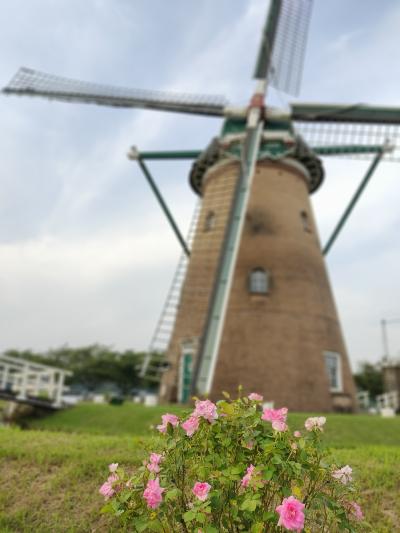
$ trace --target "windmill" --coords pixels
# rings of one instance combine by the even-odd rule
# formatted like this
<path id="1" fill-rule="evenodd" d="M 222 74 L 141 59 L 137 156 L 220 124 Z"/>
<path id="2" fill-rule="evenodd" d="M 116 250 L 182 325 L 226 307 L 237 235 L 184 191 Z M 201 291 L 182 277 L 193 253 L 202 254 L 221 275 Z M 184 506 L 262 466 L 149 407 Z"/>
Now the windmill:
<path id="1" fill-rule="evenodd" d="M 175 304 L 169 299 L 158 329 L 166 328 L 168 346 L 164 364 L 150 355 L 144 363 L 142 373 L 161 380 L 161 399 L 186 401 L 191 393 L 217 395 L 222 390 L 234 391 L 240 382 L 247 390 L 263 393 L 265 398 L 297 410 L 352 410 L 354 406 L 354 387 L 339 323 L 323 257 L 328 252 L 381 159 L 398 160 L 397 146 L 390 147 L 385 139 L 393 143 L 397 138 L 400 113 L 398 109 L 367 107 L 363 105 L 293 104 L 288 112 L 264 105 L 268 86 L 291 93 L 298 93 L 312 0 L 272 0 L 263 33 L 254 75 L 256 87 L 248 106 L 236 109 L 217 97 L 193 97 L 110 87 L 72 80 L 22 68 L 2 91 L 7 94 L 35 96 L 64 101 L 130 108 L 142 108 L 223 118 L 222 132 L 205 150 L 189 152 L 130 152 L 130 157 L 137 160 L 151 186 L 182 246 L 184 254 L 171 291 Z M 323 181 L 323 168 L 319 155 L 374 157 L 371 166 L 325 247 L 321 250 L 309 197 Z M 201 199 L 201 206 L 192 227 L 191 245 L 189 249 L 145 164 L 145 159 L 195 158 L 189 179 L 191 186 Z M 168 327 L 166 323 L 170 306 L 175 308 Z"/>

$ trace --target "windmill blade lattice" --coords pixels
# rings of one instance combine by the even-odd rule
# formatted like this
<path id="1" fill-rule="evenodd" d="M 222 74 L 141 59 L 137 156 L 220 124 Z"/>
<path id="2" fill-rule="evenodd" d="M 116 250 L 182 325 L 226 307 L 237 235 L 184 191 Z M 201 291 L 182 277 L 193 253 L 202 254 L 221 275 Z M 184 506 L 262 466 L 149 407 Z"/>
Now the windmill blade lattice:
<path id="1" fill-rule="evenodd" d="M 339 145 L 344 149 L 339 153 L 335 153 L 334 156 L 344 157 L 348 159 L 371 159 L 371 152 L 367 151 L 363 153 L 359 148 L 365 146 L 366 148 L 370 146 L 384 146 L 387 142 L 394 148 L 385 154 L 384 161 L 400 162 L 400 125 L 392 124 L 373 124 L 357 123 L 335 122 L 295 122 L 294 127 L 297 133 L 316 151 L 320 148 Z M 352 146 L 357 146 L 359 150 L 351 151 Z M 348 151 L 344 148 L 349 147 Z"/>
<path id="2" fill-rule="evenodd" d="M 165 111 L 212 116 L 223 116 L 227 102 L 223 96 L 200 96 L 125 88 L 80 81 L 53 75 L 22 67 L 16 74 L 2 92 L 8 94 L 42 97 L 54 100 L 81 103 L 91 103 L 108 106 L 126 108 L 142 108 Z"/>
<path id="3" fill-rule="evenodd" d="M 335 145 L 349 146 L 353 145 L 364 146 L 372 145 L 379 146 L 389 143 L 393 149 L 385 155 L 385 161 L 400 162 L 400 108 L 367 106 L 360 104 L 345 105 L 323 104 L 306 104 L 300 103 L 292 105 L 291 116 L 296 130 L 312 147 Z M 343 153 L 346 157 L 363 158 L 370 158 L 367 154 L 359 153 L 355 154 Z"/>
<path id="4" fill-rule="evenodd" d="M 311 15 L 312 0 L 272 0 L 269 17 L 263 32 L 262 41 L 255 70 L 254 77 L 258 79 L 268 78 L 268 82 L 275 88 L 296 96 L 300 89 L 306 43 L 309 23 Z M 275 18 L 275 24 L 272 23 Z"/>

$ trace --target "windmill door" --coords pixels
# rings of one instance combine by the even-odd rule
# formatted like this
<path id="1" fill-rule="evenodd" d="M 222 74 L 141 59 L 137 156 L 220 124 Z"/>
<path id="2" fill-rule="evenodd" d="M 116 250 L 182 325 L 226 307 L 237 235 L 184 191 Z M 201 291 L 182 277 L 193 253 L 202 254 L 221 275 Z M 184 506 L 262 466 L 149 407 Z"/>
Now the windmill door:
<path id="1" fill-rule="evenodd" d="M 193 349 L 191 348 L 183 347 L 180 362 L 179 376 L 178 397 L 178 401 L 181 403 L 185 403 L 189 402 L 190 398 L 191 390 L 192 372 L 193 364 Z"/>

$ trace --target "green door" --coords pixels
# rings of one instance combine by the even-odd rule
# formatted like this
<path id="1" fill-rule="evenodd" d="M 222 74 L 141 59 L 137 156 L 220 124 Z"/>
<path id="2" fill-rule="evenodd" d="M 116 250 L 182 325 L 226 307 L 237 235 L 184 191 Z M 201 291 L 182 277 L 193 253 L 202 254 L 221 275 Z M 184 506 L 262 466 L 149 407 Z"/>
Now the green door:
<path id="1" fill-rule="evenodd" d="M 193 357 L 192 353 L 187 352 L 183 352 L 181 357 L 180 368 L 179 393 L 179 403 L 187 403 L 190 398 L 191 385 L 192 375 L 192 367 Z"/>

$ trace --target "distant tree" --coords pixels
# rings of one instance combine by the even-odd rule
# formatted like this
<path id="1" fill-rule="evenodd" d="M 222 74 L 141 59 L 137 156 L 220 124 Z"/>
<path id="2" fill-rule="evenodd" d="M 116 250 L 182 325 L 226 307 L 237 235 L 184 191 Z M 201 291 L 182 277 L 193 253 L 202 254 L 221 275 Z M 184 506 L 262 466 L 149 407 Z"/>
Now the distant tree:
<path id="1" fill-rule="evenodd" d="M 139 376 L 139 370 L 145 353 L 130 350 L 120 352 L 106 346 L 94 345 L 81 347 L 73 348 L 66 346 L 51 350 L 43 354 L 34 352 L 30 350 L 9 350 L 5 353 L 10 356 L 23 358 L 37 362 L 67 369 L 72 371 L 73 375 L 66 380 L 67 385 L 80 384 L 92 390 L 104 383 L 115 383 L 124 393 L 128 393 L 131 389 L 141 387 L 146 385 Z"/>
<path id="2" fill-rule="evenodd" d="M 375 399 L 376 396 L 382 394 L 384 390 L 383 382 L 383 378 L 382 371 L 379 365 L 366 362 L 362 362 L 359 366 L 359 371 L 354 375 L 354 379 L 357 386 L 359 390 L 369 391 L 371 399 Z"/>

